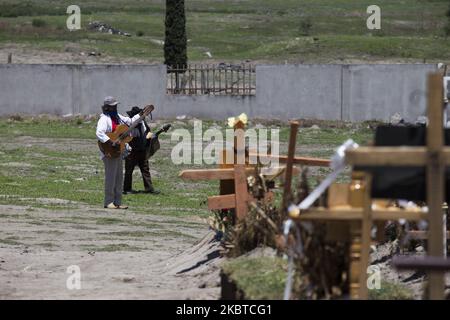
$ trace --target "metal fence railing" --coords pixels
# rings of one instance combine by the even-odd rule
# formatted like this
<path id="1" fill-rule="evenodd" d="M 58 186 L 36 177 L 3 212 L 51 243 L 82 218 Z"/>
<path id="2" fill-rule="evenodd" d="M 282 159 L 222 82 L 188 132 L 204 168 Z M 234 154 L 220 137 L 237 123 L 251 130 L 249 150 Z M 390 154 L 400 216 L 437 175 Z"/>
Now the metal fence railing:
<path id="1" fill-rule="evenodd" d="M 256 71 L 254 65 L 246 64 L 235 65 L 231 64 L 220 63 L 215 65 L 209 64 L 190 64 L 184 67 L 168 68 L 167 87 L 167 94 L 198 95 L 255 95 L 256 87 Z"/>

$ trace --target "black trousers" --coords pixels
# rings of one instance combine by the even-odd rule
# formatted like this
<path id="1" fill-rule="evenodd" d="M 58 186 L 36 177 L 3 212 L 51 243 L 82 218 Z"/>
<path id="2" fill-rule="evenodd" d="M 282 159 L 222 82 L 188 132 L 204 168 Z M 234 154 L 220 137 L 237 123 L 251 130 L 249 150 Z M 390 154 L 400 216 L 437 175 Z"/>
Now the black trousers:
<path id="1" fill-rule="evenodd" d="M 135 167 L 138 166 L 141 172 L 145 189 L 146 191 L 153 190 L 153 188 L 149 166 L 149 162 L 145 158 L 145 150 L 143 151 L 132 151 L 129 156 L 125 160 L 125 174 L 123 191 L 130 191 L 132 188 L 132 178 L 133 172 Z"/>

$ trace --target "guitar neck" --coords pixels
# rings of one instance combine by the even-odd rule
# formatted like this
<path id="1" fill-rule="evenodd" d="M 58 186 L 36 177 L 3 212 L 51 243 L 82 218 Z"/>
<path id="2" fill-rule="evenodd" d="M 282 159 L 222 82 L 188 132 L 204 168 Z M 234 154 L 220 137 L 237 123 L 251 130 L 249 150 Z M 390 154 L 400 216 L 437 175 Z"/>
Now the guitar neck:
<path id="1" fill-rule="evenodd" d="M 156 138 L 157 137 L 163 132 L 164 132 L 164 129 L 161 129 L 159 130 L 155 133 Z"/>

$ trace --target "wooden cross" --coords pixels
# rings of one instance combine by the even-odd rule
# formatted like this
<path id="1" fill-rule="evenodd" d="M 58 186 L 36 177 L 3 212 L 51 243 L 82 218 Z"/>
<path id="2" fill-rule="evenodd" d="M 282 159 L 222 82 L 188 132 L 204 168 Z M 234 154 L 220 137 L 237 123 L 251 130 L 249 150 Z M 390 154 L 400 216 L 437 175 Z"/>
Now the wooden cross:
<path id="1" fill-rule="evenodd" d="M 220 181 L 230 180 L 234 181 L 234 188 L 237 192 L 230 194 L 224 194 L 216 196 L 212 196 L 208 197 L 208 209 L 212 210 L 225 209 L 236 209 L 236 215 L 238 220 L 243 218 L 247 212 L 247 207 L 249 202 L 254 201 L 254 198 L 248 193 L 246 177 L 255 173 L 255 168 L 245 166 L 236 164 L 233 168 L 221 169 L 222 168 L 212 169 L 198 169 L 184 170 L 180 172 L 179 177 L 185 180 L 222 180 Z M 270 190 L 266 195 L 265 199 L 269 201 L 273 198 L 273 194 Z M 296 157 L 297 163 L 301 163 L 301 157 Z M 293 171 L 297 175 L 300 171 L 294 168 Z M 310 158 L 306 158 L 306 164 Z"/>
<path id="2" fill-rule="evenodd" d="M 210 210 L 231 209 L 235 209 L 237 219 L 239 220 L 244 218 L 248 210 L 248 202 L 254 198 L 248 193 L 247 184 L 247 176 L 254 172 L 254 168 L 245 166 L 245 163 L 241 163 L 245 158 L 245 139 L 243 130 L 245 125 L 242 121 L 238 121 L 234 126 L 235 133 L 233 150 L 222 150 L 222 160 L 228 159 L 227 155 L 227 151 L 233 160 L 233 165 L 226 162 L 221 164 L 221 168 L 215 169 L 185 170 L 180 173 L 179 177 L 183 179 L 196 180 L 214 180 L 219 179 L 221 182 L 221 195 L 217 196 L 208 197 L 208 207 Z M 233 182 L 230 189 L 230 182 Z"/>
<path id="3" fill-rule="evenodd" d="M 406 166 L 411 165 L 426 166 L 427 180 L 427 203 L 429 210 L 427 217 L 429 222 L 428 247 L 428 255 L 434 257 L 442 257 L 444 252 L 444 241 L 445 243 L 442 207 L 444 200 L 445 184 L 444 186 L 445 172 L 445 166 L 450 164 L 450 148 L 444 147 L 443 114 L 443 84 L 442 74 L 438 73 L 433 73 L 428 78 L 428 104 L 427 111 L 429 123 L 427 129 L 427 143 L 426 147 L 387 147 L 379 151 L 375 148 L 369 148 L 369 150 L 356 150 L 348 153 L 348 163 L 354 165 L 367 165 L 384 166 L 388 165 L 397 166 Z M 429 299 L 444 299 L 445 278 L 443 272 L 428 271 L 429 281 Z"/>
<path id="4" fill-rule="evenodd" d="M 186 170 L 182 171 L 179 176 L 183 179 L 190 180 L 234 180 L 234 185 L 235 193 L 208 197 L 208 209 L 212 210 L 229 209 L 235 209 L 237 219 L 240 220 L 244 218 L 248 210 L 248 203 L 254 200 L 252 196 L 248 193 L 247 184 L 247 176 L 254 173 L 254 168 L 247 168 L 242 164 L 237 164 L 231 169 L 212 169 Z M 268 193 L 265 198 L 269 201 L 272 197 L 272 193 Z"/>
<path id="5" fill-rule="evenodd" d="M 211 210 L 228 209 L 236 209 L 236 217 L 239 221 L 244 218 L 248 211 L 248 204 L 254 200 L 252 195 L 248 193 L 247 182 L 247 176 L 255 173 L 255 167 L 238 163 L 235 156 L 233 164 L 227 164 L 221 165 L 221 168 L 211 169 L 204 169 L 184 170 L 179 175 L 180 178 L 188 180 L 221 180 L 221 186 L 220 195 L 216 196 L 212 196 L 208 198 L 208 208 Z M 268 157 L 276 159 L 281 163 L 290 162 L 292 164 L 298 164 L 322 166 L 329 166 L 330 160 L 313 158 L 289 156 L 261 155 L 249 152 L 249 156 L 260 157 Z M 244 152 L 244 130 L 237 130 L 235 133 L 234 147 L 237 154 Z M 270 202 L 273 198 L 273 193 L 270 191 L 265 194 L 265 199 Z M 239 122 L 235 125 L 235 129 L 243 129 L 243 124 Z M 222 158 L 226 159 L 226 151 L 235 153 L 232 151 L 224 150 Z M 234 188 L 230 188 L 228 181 L 233 183 Z M 299 170 L 291 169 L 297 174 Z M 291 125 L 291 136 L 293 130 Z M 294 133 L 297 134 L 297 129 Z"/>
<path id="6" fill-rule="evenodd" d="M 427 174 L 427 194 L 428 214 L 418 211 L 394 209 L 372 209 L 372 200 L 370 194 L 370 175 L 366 175 L 364 182 L 365 188 L 363 205 L 359 207 L 335 208 L 313 208 L 291 218 L 301 221 L 305 220 L 322 222 L 333 221 L 347 221 L 351 223 L 351 234 L 352 238 L 350 276 L 351 285 L 350 290 L 352 298 L 368 299 L 367 278 L 367 268 L 369 264 L 369 257 L 371 241 L 371 228 L 374 222 L 403 219 L 412 221 L 429 220 L 428 243 L 428 255 L 432 257 L 443 257 L 445 240 L 442 208 L 444 193 L 445 166 L 450 165 L 450 147 L 444 147 L 443 134 L 443 99 L 442 74 L 431 74 L 428 78 L 428 112 L 427 143 L 426 147 L 362 147 L 346 152 L 346 163 L 353 166 L 426 166 Z M 428 272 L 429 278 L 429 299 L 444 299 L 444 275 L 442 271 L 432 270 Z"/>

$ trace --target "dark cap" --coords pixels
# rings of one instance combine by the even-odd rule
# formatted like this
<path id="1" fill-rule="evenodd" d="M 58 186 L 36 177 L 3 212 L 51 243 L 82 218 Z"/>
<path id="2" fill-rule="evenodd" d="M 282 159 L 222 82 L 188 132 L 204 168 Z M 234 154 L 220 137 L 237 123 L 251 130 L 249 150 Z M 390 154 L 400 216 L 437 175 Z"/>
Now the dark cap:
<path id="1" fill-rule="evenodd" d="M 136 106 L 132 107 L 132 109 L 126 112 L 129 116 L 130 117 L 134 117 L 134 116 L 144 110 L 142 110 L 142 109 Z"/>

